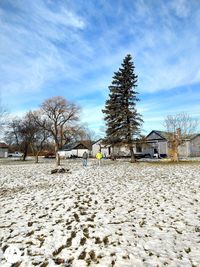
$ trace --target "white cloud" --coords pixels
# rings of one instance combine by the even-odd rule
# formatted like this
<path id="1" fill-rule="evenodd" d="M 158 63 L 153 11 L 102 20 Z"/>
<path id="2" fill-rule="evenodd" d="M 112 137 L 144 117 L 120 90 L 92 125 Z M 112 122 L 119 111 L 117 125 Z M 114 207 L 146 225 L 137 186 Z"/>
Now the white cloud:
<path id="1" fill-rule="evenodd" d="M 200 82 L 200 75 L 199 60 L 200 56 L 199 43 L 200 30 L 199 21 L 200 15 L 198 5 L 194 5 L 195 1 L 186 1 L 180 0 L 163 2 L 162 0 L 154 1 L 137 0 L 132 2 L 117 1 L 114 6 L 112 1 L 101 1 L 101 13 L 97 2 L 93 1 L 80 2 L 72 1 L 61 1 L 57 2 L 51 1 L 11 1 L 7 0 L 15 11 L 0 9 L 0 49 L 1 53 L 0 58 L 1 62 L 0 71 L 0 89 L 4 98 L 9 99 L 13 106 L 17 103 L 21 105 L 30 103 L 30 109 L 34 99 L 41 103 L 48 93 L 43 93 L 53 87 L 51 94 L 62 94 L 67 97 L 76 98 L 97 92 L 98 97 L 101 93 L 102 98 L 95 101 L 98 105 L 83 103 L 83 120 L 88 121 L 94 127 L 98 128 L 102 121 L 101 107 L 100 103 L 103 97 L 107 97 L 107 88 L 111 82 L 114 71 L 117 71 L 125 55 L 130 52 L 133 56 L 138 76 L 138 91 L 144 93 L 152 93 L 152 98 L 156 96 L 156 92 L 164 91 Z M 141 112 L 147 116 L 147 110 L 155 109 L 161 110 L 161 106 L 157 105 L 157 99 L 143 106 L 139 106 Z M 152 118 L 159 118 L 159 113 L 153 113 Z M 151 117 L 145 117 L 148 121 Z"/>
<path id="2" fill-rule="evenodd" d="M 71 52 L 63 51 L 61 45 L 54 43 L 54 41 L 65 42 L 70 38 L 75 39 L 77 44 L 80 41 L 76 29 L 83 29 L 85 26 L 84 20 L 71 11 L 62 6 L 55 12 L 51 11 L 42 1 L 32 1 L 29 10 L 26 3 L 20 6 L 20 3 L 13 3 L 19 10 L 21 7 L 21 13 L 19 12 L 10 16 L 11 20 L 9 20 L 7 12 L 1 9 L 1 20 L 0 39 L 1 61 L 2 63 L 0 68 L 1 78 L 0 89 L 4 97 L 9 94 L 13 96 L 25 92 L 39 92 L 44 89 L 44 86 L 51 81 L 61 78 L 77 79 L 77 74 L 70 66 L 70 61 L 73 57 Z"/>
<path id="3" fill-rule="evenodd" d="M 90 102 L 92 101 L 87 101 L 89 102 L 88 104 L 84 104 L 84 107 L 82 108 L 81 117 L 81 121 L 86 123 L 91 126 L 92 124 L 95 129 L 96 129 L 103 125 L 104 124 L 103 119 L 103 115 L 102 110 L 103 106 L 101 105 L 92 105 Z"/>
<path id="4" fill-rule="evenodd" d="M 200 82 L 199 71 L 199 64 L 200 52 L 198 48 L 199 36 L 192 31 L 190 27 L 183 28 L 178 31 L 169 26 L 165 26 L 160 29 L 154 29 L 149 33 L 144 32 L 144 34 L 141 39 L 136 42 L 136 48 L 137 53 L 136 62 L 136 70 L 139 76 L 140 87 L 143 92 L 152 92 L 172 89 L 179 86 L 183 86 Z M 200 28 L 195 30 L 200 33 Z M 142 42 L 141 46 L 139 42 Z"/>
<path id="5" fill-rule="evenodd" d="M 171 5 L 172 10 L 174 10 L 176 15 L 181 18 L 185 18 L 186 17 L 190 14 L 190 10 L 189 1 L 185 0 L 178 0 L 174 1 L 171 1 L 170 5 Z"/>
<path id="6" fill-rule="evenodd" d="M 35 5 L 38 16 L 40 16 L 41 20 L 43 20 L 56 25 L 63 25 L 68 27 L 68 26 L 82 29 L 85 27 L 85 23 L 82 18 L 73 13 L 65 8 L 63 8 L 59 10 L 56 12 L 55 11 L 53 12 L 40 2 L 40 5 L 37 4 Z"/>

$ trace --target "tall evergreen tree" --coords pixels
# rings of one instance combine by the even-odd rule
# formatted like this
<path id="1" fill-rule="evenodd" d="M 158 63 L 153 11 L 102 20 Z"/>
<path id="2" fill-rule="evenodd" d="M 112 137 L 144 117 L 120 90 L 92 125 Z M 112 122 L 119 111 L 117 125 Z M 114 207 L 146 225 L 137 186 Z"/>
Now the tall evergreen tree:
<path id="1" fill-rule="evenodd" d="M 138 93 L 134 90 L 137 86 L 137 76 L 134 71 L 135 69 L 132 59 L 131 55 L 127 55 L 123 61 L 118 71 L 114 73 L 112 84 L 108 87 L 110 91 L 108 100 L 106 101 L 105 108 L 102 112 L 104 113 L 104 119 L 106 123 L 106 141 L 112 145 L 119 144 L 123 144 L 127 145 L 130 149 L 131 157 L 131 161 L 135 161 L 133 146 L 134 139 L 140 132 L 140 128 L 143 121 L 140 114 L 136 111 L 136 102 L 139 101 L 137 95 Z"/>

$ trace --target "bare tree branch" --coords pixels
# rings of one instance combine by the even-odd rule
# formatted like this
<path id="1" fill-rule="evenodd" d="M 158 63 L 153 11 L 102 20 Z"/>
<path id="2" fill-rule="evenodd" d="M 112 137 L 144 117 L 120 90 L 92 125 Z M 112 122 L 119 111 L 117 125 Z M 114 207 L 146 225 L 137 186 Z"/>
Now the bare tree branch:
<path id="1" fill-rule="evenodd" d="M 174 161 L 178 161 L 179 159 L 178 150 L 178 146 L 184 143 L 185 139 L 189 138 L 191 134 L 195 133 L 199 123 L 197 119 L 190 117 L 190 115 L 186 113 L 182 112 L 174 115 L 168 115 L 164 121 L 164 126 L 168 134 L 169 144 L 169 148 L 171 152 L 172 160 Z"/>
<path id="2" fill-rule="evenodd" d="M 57 97 L 53 97 L 46 100 L 42 103 L 40 111 L 38 111 L 40 115 L 40 119 L 37 123 L 47 131 L 49 132 L 53 139 L 55 144 L 55 150 L 56 154 L 63 144 L 63 141 L 67 135 L 67 131 L 69 131 L 79 119 L 79 114 L 80 108 L 76 105 L 74 103 L 68 102 L 65 98 L 60 96 L 55 96 Z M 57 163 L 59 165 L 58 160 Z"/>
<path id="3" fill-rule="evenodd" d="M 0 134 L 4 133 L 6 124 L 7 124 L 8 114 L 7 110 L 6 109 L 3 105 L 1 101 L 1 98 L 0 101 Z"/>

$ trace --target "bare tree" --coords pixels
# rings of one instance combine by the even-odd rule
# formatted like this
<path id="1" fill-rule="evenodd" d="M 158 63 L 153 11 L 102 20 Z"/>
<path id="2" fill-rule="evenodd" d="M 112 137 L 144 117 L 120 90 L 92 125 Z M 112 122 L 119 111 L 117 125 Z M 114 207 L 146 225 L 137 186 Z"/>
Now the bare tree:
<path id="1" fill-rule="evenodd" d="M 26 113 L 24 117 L 20 118 L 15 118 L 11 120 L 8 126 L 8 130 L 6 134 L 6 139 L 9 144 L 13 146 L 19 150 L 23 152 L 23 160 L 25 160 L 27 156 L 29 150 L 31 149 L 35 157 L 35 161 L 37 164 L 39 154 L 41 151 L 48 137 L 48 135 L 46 131 L 36 123 L 35 118 L 33 115 L 34 114 L 30 111 Z"/>
<path id="2" fill-rule="evenodd" d="M 8 113 L 6 109 L 3 105 L 1 101 L 1 98 L 0 101 L 0 134 L 1 134 L 5 131 L 5 127 L 7 123 Z"/>
<path id="3" fill-rule="evenodd" d="M 95 140 L 97 140 L 97 136 L 95 132 L 93 130 L 89 129 L 90 128 L 86 125 L 87 126 L 81 126 L 78 132 L 78 141 L 80 141 L 86 145 L 90 151 L 92 149 L 92 145 Z"/>
<path id="4" fill-rule="evenodd" d="M 18 150 L 20 149 L 20 143 L 18 131 L 18 126 L 20 122 L 19 118 L 14 118 L 10 120 L 8 124 L 8 128 L 6 132 L 5 133 L 5 139 L 7 143 L 9 146 L 10 147 L 14 148 Z"/>
<path id="5" fill-rule="evenodd" d="M 78 124 L 74 125 L 68 126 L 67 125 L 64 127 L 63 136 L 63 143 L 65 144 L 80 141 L 78 140 L 82 140 L 83 136 L 84 130 L 83 126 L 82 126 Z"/>
<path id="6" fill-rule="evenodd" d="M 26 118 L 25 116 L 24 118 L 20 119 L 21 118 L 16 118 L 12 119 L 8 126 L 8 132 L 6 132 L 6 139 L 10 145 L 11 145 L 23 152 L 23 160 L 25 160 L 28 152 L 28 148 L 33 137 L 33 130 L 32 126 Z"/>
<path id="7" fill-rule="evenodd" d="M 169 153 L 173 161 L 178 161 L 179 159 L 178 147 L 184 143 L 185 139 L 189 137 L 189 135 L 193 134 L 197 128 L 198 124 L 198 120 L 191 117 L 186 113 L 182 112 L 175 115 L 168 115 L 164 121 L 164 125 L 166 130 L 168 134 L 169 146 Z"/>
<path id="8" fill-rule="evenodd" d="M 35 158 L 35 163 L 38 163 L 38 159 L 39 155 L 42 150 L 47 144 L 49 136 L 49 133 L 42 127 L 37 123 L 42 119 L 34 112 L 31 112 L 31 111 L 26 114 L 26 120 L 28 120 L 30 127 L 31 125 L 32 131 L 32 137 L 29 144 L 33 154 Z"/>
<path id="9" fill-rule="evenodd" d="M 72 126 L 70 133 L 71 139 L 75 141 L 84 141 L 88 140 L 93 141 L 96 139 L 96 133 L 90 129 L 89 128 L 87 125 L 77 125 L 73 127 Z"/>
<path id="10" fill-rule="evenodd" d="M 63 146 L 64 138 L 66 136 L 66 132 L 74 125 L 74 123 L 78 121 L 79 117 L 79 107 L 73 103 L 67 101 L 64 97 L 58 96 L 54 97 L 53 97 L 46 100 L 42 103 L 41 108 L 39 112 L 42 119 L 38 121 L 38 124 L 46 130 L 54 140 L 56 157 L 57 161 L 57 165 L 60 165 L 60 161 L 59 154 L 57 153 L 59 149 Z"/>
<path id="11" fill-rule="evenodd" d="M 84 140 L 89 140 L 94 141 L 98 138 L 96 132 L 92 130 L 87 126 L 84 126 L 83 128 L 83 132 L 81 137 L 83 141 Z"/>

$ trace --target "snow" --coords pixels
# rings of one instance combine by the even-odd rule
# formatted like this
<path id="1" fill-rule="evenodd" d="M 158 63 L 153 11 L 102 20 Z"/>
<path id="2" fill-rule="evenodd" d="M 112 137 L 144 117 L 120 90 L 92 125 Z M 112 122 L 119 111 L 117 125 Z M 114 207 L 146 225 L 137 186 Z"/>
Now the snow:
<path id="1" fill-rule="evenodd" d="M 35 266 L 70 266 L 133 267 L 182 266 L 186 267 L 193 266 L 200 267 L 200 164 L 195 163 L 177 164 L 155 164 L 147 162 L 132 164 L 128 162 L 104 160 L 102 166 L 97 166 L 95 161 L 90 160 L 87 168 L 82 167 L 81 160 L 68 160 L 62 161 L 62 167 L 70 169 L 70 173 L 64 173 L 50 174 L 55 165 L 54 161 L 50 160 L 38 164 L 26 163 L 11 163 L 0 166 L 1 199 L 0 232 L 0 245 L 3 250 L 10 245 L 15 245 L 22 252 L 20 267 Z M 9 266 L 2 255 L 1 266 Z"/>

